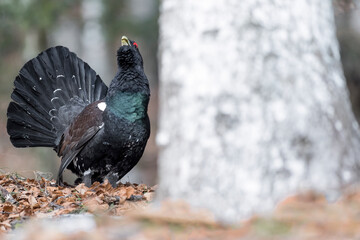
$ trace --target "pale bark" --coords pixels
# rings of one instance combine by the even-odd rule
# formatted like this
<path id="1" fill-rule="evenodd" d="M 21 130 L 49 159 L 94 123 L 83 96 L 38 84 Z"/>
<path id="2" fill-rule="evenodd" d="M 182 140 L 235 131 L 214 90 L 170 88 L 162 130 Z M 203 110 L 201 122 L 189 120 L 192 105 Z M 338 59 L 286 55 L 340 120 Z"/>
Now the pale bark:
<path id="1" fill-rule="evenodd" d="M 303 189 L 312 188 L 323 192 L 334 199 L 344 186 L 359 180 L 359 129 L 352 113 L 339 59 L 339 51 L 335 33 L 332 5 L 330 0 L 264 1 L 212 0 L 162 0 L 160 27 L 160 76 L 161 84 L 159 144 L 161 148 L 159 167 L 160 189 L 160 198 L 179 198 L 187 200 L 194 206 L 206 207 L 211 210 L 220 218 L 226 221 L 235 221 L 254 212 L 262 212 L 271 209 L 279 199 Z"/>

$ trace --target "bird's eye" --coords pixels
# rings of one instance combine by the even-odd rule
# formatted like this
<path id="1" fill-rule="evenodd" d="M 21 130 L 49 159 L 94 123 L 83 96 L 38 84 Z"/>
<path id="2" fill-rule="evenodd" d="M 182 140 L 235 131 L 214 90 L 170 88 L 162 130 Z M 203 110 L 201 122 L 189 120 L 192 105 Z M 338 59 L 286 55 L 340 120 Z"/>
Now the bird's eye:
<path id="1" fill-rule="evenodd" d="M 138 48 L 138 44 L 135 42 L 132 44 L 137 48 Z"/>

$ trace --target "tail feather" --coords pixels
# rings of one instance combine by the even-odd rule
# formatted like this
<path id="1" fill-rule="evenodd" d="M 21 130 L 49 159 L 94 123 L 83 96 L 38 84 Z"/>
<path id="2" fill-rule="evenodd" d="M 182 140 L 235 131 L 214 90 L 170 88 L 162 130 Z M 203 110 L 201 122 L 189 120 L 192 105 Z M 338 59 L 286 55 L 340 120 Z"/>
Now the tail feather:
<path id="1" fill-rule="evenodd" d="M 15 87 L 11 97 L 13 101 L 9 105 L 7 113 L 8 119 L 7 128 L 11 141 L 15 147 L 47 146 L 55 148 L 64 130 L 81 111 L 84 107 L 92 102 L 99 100 L 105 97 L 107 91 L 107 87 L 93 69 L 65 47 L 58 46 L 48 49 L 41 53 L 35 58 L 26 63 L 20 71 L 14 82 Z"/>
<path id="2" fill-rule="evenodd" d="M 50 137 L 54 137 L 56 136 L 52 124 L 46 121 L 41 121 L 41 119 L 42 115 L 38 114 L 33 108 L 28 108 L 25 106 L 20 105 L 13 102 L 11 102 L 8 108 L 8 125 L 12 123 L 15 123 L 23 126 L 24 129 L 28 128 L 33 130 L 37 132 L 41 132 L 45 135 L 52 136 Z M 14 129 L 10 127 L 8 127 L 8 131 L 11 132 L 16 131 L 19 129 Z"/>
<path id="3" fill-rule="evenodd" d="M 25 80 L 18 77 L 15 81 L 15 88 L 11 96 L 12 99 L 16 102 L 20 103 L 24 103 L 26 102 L 27 104 L 32 106 L 34 110 L 35 110 L 41 114 L 45 114 L 47 109 L 52 106 L 51 105 L 51 104 L 46 102 L 46 96 L 44 96 L 40 93 L 33 94 L 28 89 L 33 89 L 31 86 L 27 85 L 27 81 L 22 81 Z M 44 103 L 45 104 L 40 104 L 40 103 Z"/>
<path id="4" fill-rule="evenodd" d="M 80 77 L 85 79 L 86 75 L 86 66 L 82 63 L 84 62 L 78 62 L 79 70 Z M 78 90 L 82 90 L 79 92 L 83 93 L 84 96 L 82 96 L 86 99 L 89 99 L 85 90 L 86 90 L 86 85 L 87 85 L 86 81 L 80 81 L 80 89 Z"/>
<path id="5" fill-rule="evenodd" d="M 103 97 L 100 97 L 106 95 L 106 93 L 105 89 L 100 86 L 103 84 L 103 83 L 99 76 L 96 76 L 96 78 L 95 85 L 93 87 L 94 91 L 93 89 L 94 95 L 92 103 L 93 102 L 98 100 L 96 99 L 100 99 Z"/>
<path id="6" fill-rule="evenodd" d="M 10 122 L 7 126 L 12 128 L 14 129 L 8 132 L 12 135 L 10 139 L 13 144 L 17 147 L 26 147 L 30 146 L 35 143 L 39 144 L 41 142 L 41 146 L 54 147 L 53 140 L 54 136 L 49 136 L 44 134 L 44 133 L 41 129 L 40 132 L 37 128 L 33 127 L 32 128 L 28 127 L 24 128 L 22 124 L 19 124 L 15 122 Z"/>
<path id="7" fill-rule="evenodd" d="M 45 128 L 51 130 L 53 127 L 50 121 L 47 121 L 47 119 L 43 119 L 44 114 L 38 111 L 36 108 L 39 105 L 35 102 L 26 102 L 26 100 L 19 95 L 16 96 L 18 97 L 12 99 L 16 100 L 15 99 L 21 104 L 16 104 L 15 102 L 11 102 L 9 105 L 8 110 L 8 122 L 11 121 L 18 119 L 26 123 L 27 122 L 31 122 L 35 121 L 41 125 Z"/>
<path id="8" fill-rule="evenodd" d="M 24 147 L 31 146 L 35 143 L 42 143 L 38 146 L 49 146 L 54 147 L 53 140 L 56 136 L 55 132 L 50 130 L 53 128 L 52 125 L 47 122 L 41 122 L 41 116 L 34 109 L 11 102 L 8 109 L 8 118 L 7 127 L 10 139 L 14 146 L 19 147 Z"/>

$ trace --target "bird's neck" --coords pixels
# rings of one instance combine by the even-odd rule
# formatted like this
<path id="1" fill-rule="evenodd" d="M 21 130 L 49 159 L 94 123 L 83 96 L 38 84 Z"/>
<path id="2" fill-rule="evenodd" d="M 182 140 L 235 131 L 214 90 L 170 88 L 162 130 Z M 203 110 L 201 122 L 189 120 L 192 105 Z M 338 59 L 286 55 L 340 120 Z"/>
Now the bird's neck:
<path id="1" fill-rule="evenodd" d="M 141 66 L 138 66 L 123 70 L 120 66 L 116 75 L 110 84 L 107 95 L 113 95 L 118 93 L 116 92 L 150 92 L 149 87 L 148 80 Z"/>

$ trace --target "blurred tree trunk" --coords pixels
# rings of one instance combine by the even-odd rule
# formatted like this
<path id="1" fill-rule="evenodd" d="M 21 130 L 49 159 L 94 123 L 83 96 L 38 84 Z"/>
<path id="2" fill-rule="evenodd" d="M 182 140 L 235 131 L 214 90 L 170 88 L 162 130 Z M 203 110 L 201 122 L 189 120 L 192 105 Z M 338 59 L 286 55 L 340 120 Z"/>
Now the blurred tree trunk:
<path id="1" fill-rule="evenodd" d="M 48 40 L 48 33 L 46 29 L 45 28 L 41 28 L 39 29 L 38 30 L 38 48 L 41 52 L 42 51 L 48 48 L 49 47 Z"/>
<path id="2" fill-rule="evenodd" d="M 329 198 L 335 198 L 344 187 L 359 180 L 359 160 L 360 152 L 359 129 L 352 113 L 340 62 L 338 45 L 336 40 L 332 4 L 330 0 L 271 1 L 203 0 L 198 1 L 184 0 L 164 0 L 161 7 L 160 30 L 160 77 L 161 81 L 160 118 L 160 131 L 157 137 L 161 147 L 160 160 L 160 198 L 186 199 L 194 206 L 210 208 L 220 219 L 227 221 L 237 220 L 254 212 L 270 210 L 278 200 L 299 190 L 311 188 L 324 192 Z"/>
<path id="3" fill-rule="evenodd" d="M 360 24 L 359 26 L 360 19 L 360 15 L 359 11 L 348 11 L 337 15 L 335 20 L 337 24 L 337 35 L 339 42 L 341 55 L 341 59 L 343 67 L 344 73 L 350 96 L 353 111 L 358 122 L 360 122 L 360 68 L 359 70 L 360 62 Z"/>

